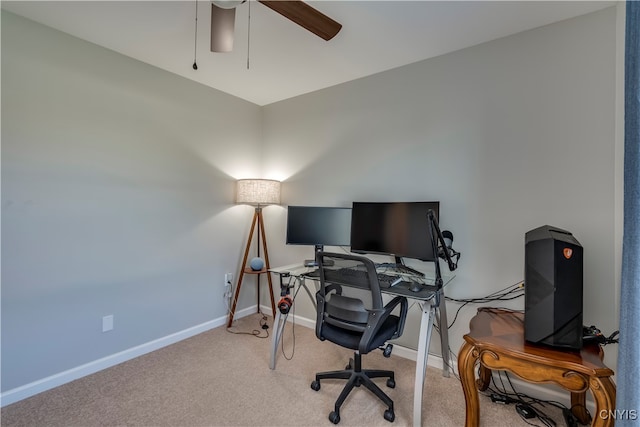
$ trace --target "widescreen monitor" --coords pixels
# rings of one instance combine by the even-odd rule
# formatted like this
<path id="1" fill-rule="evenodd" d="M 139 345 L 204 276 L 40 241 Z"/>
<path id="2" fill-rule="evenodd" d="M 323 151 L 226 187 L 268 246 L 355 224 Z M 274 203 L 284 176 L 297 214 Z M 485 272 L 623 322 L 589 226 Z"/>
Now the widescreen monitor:
<path id="1" fill-rule="evenodd" d="M 394 256 L 398 259 L 403 258 L 409 258 L 432 262 L 435 258 L 433 251 L 429 221 L 427 216 L 428 210 L 433 210 L 436 218 L 439 219 L 439 201 L 429 202 L 354 202 L 352 206 L 351 221 L 351 251 L 357 253 L 385 254 Z"/>
<path id="2" fill-rule="evenodd" d="M 335 207 L 289 206 L 287 214 L 287 222 L 286 243 L 292 245 L 308 245 L 315 246 L 317 250 L 322 250 L 324 245 L 331 246 L 350 246 L 351 208 Z"/>

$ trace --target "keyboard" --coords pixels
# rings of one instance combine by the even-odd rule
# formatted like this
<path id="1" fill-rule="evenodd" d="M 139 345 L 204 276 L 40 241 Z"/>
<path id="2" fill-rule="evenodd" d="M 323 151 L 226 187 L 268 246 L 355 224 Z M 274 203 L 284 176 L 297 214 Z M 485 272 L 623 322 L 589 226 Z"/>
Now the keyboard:
<path id="1" fill-rule="evenodd" d="M 367 271 L 350 268 L 344 268 L 336 270 L 325 269 L 325 276 L 326 280 L 339 283 L 343 283 L 368 288 L 369 286 Z M 394 281 L 398 278 L 398 276 L 381 273 L 377 273 L 379 284 L 382 289 L 389 288 Z"/>
<path id="2" fill-rule="evenodd" d="M 394 284 L 398 278 L 398 276 L 390 275 L 382 273 L 377 273 L 378 278 L 380 285 L 381 288 L 389 288 L 393 282 Z"/>

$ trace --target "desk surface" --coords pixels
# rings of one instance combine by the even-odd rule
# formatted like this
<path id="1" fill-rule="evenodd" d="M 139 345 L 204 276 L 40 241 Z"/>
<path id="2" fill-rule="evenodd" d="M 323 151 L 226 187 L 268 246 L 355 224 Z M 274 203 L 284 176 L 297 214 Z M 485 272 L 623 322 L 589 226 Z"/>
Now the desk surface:
<path id="1" fill-rule="evenodd" d="M 381 267 L 377 269 L 378 274 L 394 275 L 407 277 L 407 281 L 403 281 L 392 287 L 381 287 L 381 291 L 386 294 L 402 296 L 412 299 L 426 301 L 435 297 L 438 290 L 435 284 L 435 277 L 427 276 L 418 280 L 422 281 L 422 290 L 415 292 L 410 290 L 409 287 L 416 279 L 410 278 L 410 274 L 399 272 L 390 271 L 389 267 Z M 280 274 L 287 273 L 294 277 L 303 278 L 307 278 L 313 280 L 319 280 L 318 276 L 313 274 L 318 272 L 317 267 L 306 267 L 301 264 L 292 264 L 270 269 L 271 273 Z M 443 275 L 443 287 L 452 281 L 455 275 Z"/>

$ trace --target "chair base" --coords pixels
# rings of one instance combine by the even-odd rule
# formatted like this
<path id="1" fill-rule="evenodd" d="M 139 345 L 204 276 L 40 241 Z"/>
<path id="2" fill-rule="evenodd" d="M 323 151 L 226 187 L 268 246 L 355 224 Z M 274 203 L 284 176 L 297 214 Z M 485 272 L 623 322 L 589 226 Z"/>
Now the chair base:
<path id="1" fill-rule="evenodd" d="M 335 403 L 334 411 L 330 413 L 329 420 L 336 425 L 340 420 L 340 409 L 345 400 L 354 387 L 359 387 L 363 385 L 385 403 L 388 407 L 384 414 L 384 418 L 390 422 L 394 422 L 395 416 L 393 402 L 372 380 L 374 378 L 388 378 L 387 382 L 387 386 L 391 388 L 395 387 L 394 371 L 384 370 L 361 369 L 361 354 L 356 352 L 350 361 L 345 370 L 317 373 L 315 379 L 311 384 L 311 388 L 317 391 L 320 389 L 320 381 L 326 379 L 346 379 L 347 382 Z"/>

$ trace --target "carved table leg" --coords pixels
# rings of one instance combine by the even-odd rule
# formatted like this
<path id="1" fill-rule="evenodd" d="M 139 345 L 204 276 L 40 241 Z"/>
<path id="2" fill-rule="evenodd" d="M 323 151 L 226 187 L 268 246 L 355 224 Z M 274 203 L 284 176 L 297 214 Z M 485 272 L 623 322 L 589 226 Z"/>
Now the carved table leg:
<path id="1" fill-rule="evenodd" d="M 481 364 L 479 368 L 479 377 L 476 381 L 476 384 L 479 391 L 485 391 L 488 387 L 490 383 L 492 371 L 488 368 Z"/>
<path id="2" fill-rule="evenodd" d="M 465 341 L 460 351 L 458 357 L 458 368 L 465 398 L 466 406 L 466 410 L 465 427 L 479 427 L 479 403 L 478 392 L 476 388 L 474 369 L 478 356 L 477 349 Z"/>
<path id="3" fill-rule="evenodd" d="M 571 411 L 581 424 L 585 425 L 589 425 L 591 421 L 590 415 L 586 407 L 586 392 L 571 392 Z"/>
<path id="4" fill-rule="evenodd" d="M 592 425 L 594 427 L 613 427 L 615 419 L 609 415 L 609 411 L 615 410 L 616 390 L 615 386 L 612 382 L 609 377 L 592 377 L 590 380 L 590 389 L 593 394 L 596 405 L 596 412 L 594 415 Z"/>

